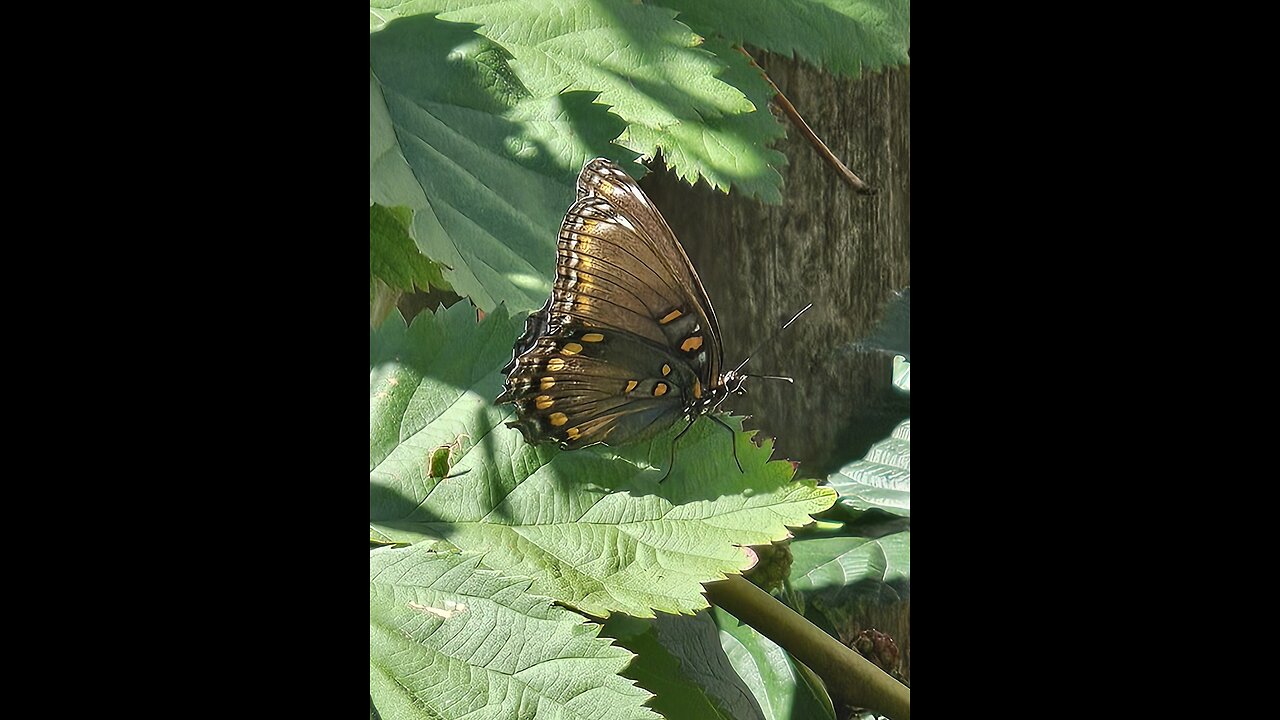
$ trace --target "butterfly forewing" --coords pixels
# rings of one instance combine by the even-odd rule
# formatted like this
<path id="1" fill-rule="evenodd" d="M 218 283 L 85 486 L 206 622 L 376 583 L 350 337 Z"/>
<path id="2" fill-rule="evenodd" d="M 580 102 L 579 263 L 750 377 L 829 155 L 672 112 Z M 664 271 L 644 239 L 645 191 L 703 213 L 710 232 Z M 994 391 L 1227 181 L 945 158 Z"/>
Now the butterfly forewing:
<path id="1" fill-rule="evenodd" d="M 677 346 L 697 332 L 709 336 L 707 358 L 709 377 L 717 377 L 723 362 L 718 324 L 712 305 L 701 282 L 688 257 L 663 217 L 634 180 L 612 162 L 602 157 L 587 163 L 581 172 L 577 184 L 579 206 L 585 198 L 601 198 L 607 217 L 617 219 L 603 226 L 604 241 L 611 241 L 620 235 L 634 242 L 643 243 L 648 249 L 647 261 L 657 261 L 651 267 L 655 273 L 660 273 L 668 286 L 675 286 L 678 296 L 665 298 L 677 304 L 652 318 L 660 324 L 668 341 L 674 338 Z M 572 207 L 561 229 L 560 262 L 564 262 L 566 230 L 572 234 L 573 211 Z M 673 311 L 679 311 L 680 315 L 670 317 Z"/>

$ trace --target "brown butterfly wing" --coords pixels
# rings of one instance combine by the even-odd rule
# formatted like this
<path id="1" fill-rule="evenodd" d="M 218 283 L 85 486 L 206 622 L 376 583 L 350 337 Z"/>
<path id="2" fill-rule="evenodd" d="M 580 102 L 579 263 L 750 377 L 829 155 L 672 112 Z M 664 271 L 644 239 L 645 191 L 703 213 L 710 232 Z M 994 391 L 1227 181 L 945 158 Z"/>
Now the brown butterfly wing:
<path id="1" fill-rule="evenodd" d="M 542 309 L 529 318 L 510 365 L 506 390 L 498 401 L 517 405 L 516 426 L 530 443 L 553 439 L 570 449 L 608 440 L 616 444 L 653 436 L 681 417 L 715 380 L 723 363 L 718 326 L 700 281 L 665 221 L 636 184 L 613 163 L 599 158 L 586 164 L 578 180 L 579 197 L 566 214 L 559 237 L 557 272 L 551 296 Z"/>
<path id="2" fill-rule="evenodd" d="M 538 338 L 515 362 L 507 382 L 507 390 L 497 400 L 516 404 L 518 418 L 507 425 L 519 429 L 527 442 L 555 441 L 568 450 L 607 441 L 615 444 L 646 439 L 665 430 L 686 412 L 688 398 L 701 393 L 701 381 L 676 355 L 631 334 L 599 328 L 577 328 Z"/>
<path id="3" fill-rule="evenodd" d="M 666 341 L 678 348 L 686 339 L 703 335 L 708 346 L 704 380 L 718 379 L 723 362 L 722 346 L 717 318 L 709 298 L 691 262 L 663 217 L 633 179 L 614 163 L 604 158 L 598 158 L 586 163 L 577 182 L 578 203 L 567 214 L 561 230 L 558 263 L 562 266 L 574 259 L 573 235 L 588 235 L 585 253 L 591 253 L 596 246 L 616 246 L 661 276 L 664 285 L 648 282 L 650 288 L 660 292 L 669 305 L 659 314 L 651 312 L 650 319 L 657 321 Z M 579 223 L 598 219 L 600 215 L 611 222 L 595 225 L 586 234 Z M 671 311 L 679 311 L 681 316 L 662 324 Z M 585 201 L 593 197 L 602 199 L 604 203 Z M 649 273 L 636 273 L 648 281 Z M 696 315 L 697 322 L 691 322 L 690 315 Z"/>

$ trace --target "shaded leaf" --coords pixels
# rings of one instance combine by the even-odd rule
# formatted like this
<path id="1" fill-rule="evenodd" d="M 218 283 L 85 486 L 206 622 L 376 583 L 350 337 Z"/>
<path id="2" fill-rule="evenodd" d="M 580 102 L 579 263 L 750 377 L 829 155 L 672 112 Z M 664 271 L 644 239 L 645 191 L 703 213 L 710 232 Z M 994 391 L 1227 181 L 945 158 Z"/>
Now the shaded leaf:
<path id="1" fill-rule="evenodd" d="M 910 44 L 910 0 L 663 0 L 663 4 L 680 11 L 679 19 L 704 36 L 719 35 L 736 44 L 747 44 L 790 57 L 797 56 L 819 67 L 857 77 L 862 70 L 907 63 Z"/>
<path id="2" fill-rule="evenodd" d="M 488 312 L 502 302 L 519 311 L 539 307 L 547 295 L 554 272 L 556 238 L 561 218 L 573 199 L 576 175 L 588 158 L 607 156 L 632 170 L 634 155 L 610 143 L 625 127 L 621 119 L 596 102 L 594 93 L 574 92 L 532 96 L 509 68 L 510 53 L 474 32 L 474 26 L 451 23 L 422 15 L 394 21 L 370 36 L 370 198 L 379 205 L 412 209 L 411 235 L 424 255 L 447 266 L 444 275 L 456 292 Z"/>
<path id="3" fill-rule="evenodd" d="M 875 539 L 860 537 L 797 538 L 792 544 L 794 558 L 790 581 L 793 591 L 816 593 L 830 601 L 848 592 L 879 592 L 882 584 L 891 583 L 901 585 L 910 578 L 910 530 Z"/>
<path id="4" fill-rule="evenodd" d="M 857 511 L 875 509 L 901 516 L 910 516 L 910 418 L 897 425 L 890 437 L 873 445 L 864 459 L 852 462 L 828 477 L 828 482 L 839 494 L 839 504 L 843 507 Z"/>
<path id="5" fill-rule="evenodd" d="M 706 610 L 692 616 L 660 615 L 647 621 L 615 613 L 605 624 L 601 635 L 617 639 L 618 644 L 636 654 L 636 658 L 623 674 L 654 695 L 651 706 L 667 720 L 756 720 L 766 718 L 751 691 L 735 671 L 721 647 L 718 630 Z"/>
<path id="6" fill-rule="evenodd" d="M 479 555 L 433 552 L 422 545 L 403 549 L 383 548 L 370 552 L 370 703 L 385 720 L 414 720 L 487 717 L 594 718 L 601 720 L 656 720 L 658 716 L 642 705 L 651 695 L 617 674 L 630 662 L 630 653 L 597 636 L 600 628 L 528 591 L 529 581 L 480 568 Z"/>
<path id="7" fill-rule="evenodd" d="M 615 615 L 606 623 L 602 634 L 613 638 L 638 656 L 623 674 L 638 681 L 639 685 L 656 695 L 652 706 L 668 720 L 699 720 L 706 717 L 739 720 L 773 720 L 835 718 L 831 703 L 819 681 L 780 647 L 724 611 L 714 607 L 691 616 L 659 616 L 649 621 Z"/>
<path id="8" fill-rule="evenodd" d="M 451 289 L 444 279 L 440 264 L 433 262 L 419 251 L 410 234 L 413 212 L 408 208 L 387 208 L 375 203 L 370 205 L 370 277 L 379 279 L 389 287 L 404 292 L 413 292 L 416 288 L 426 291 L 430 287 Z"/>
<path id="9" fill-rule="evenodd" d="M 703 40 L 673 18 L 673 11 L 656 5 L 613 0 L 556 0 L 534 4 L 509 0 L 393 0 L 377 3 L 377 19 L 370 28 L 383 28 L 387 17 L 440 11 L 442 20 L 477 23 L 478 32 L 511 52 L 510 66 L 533 97 L 550 97 L 569 89 L 599 92 L 599 100 L 627 122 L 627 130 L 617 143 L 650 158 L 660 149 L 667 165 L 691 183 L 704 176 L 711 185 L 727 192 L 731 187 L 774 203 L 780 202 L 781 174 L 786 157 L 770 147 L 785 131 L 767 108 L 773 90 L 727 41 L 715 39 L 698 48 Z M 643 171 L 627 170 L 638 179 Z"/>
<path id="10" fill-rule="evenodd" d="M 432 315 L 421 314 L 408 329 L 394 314 L 378 329 L 371 352 L 370 517 L 372 531 L 399 542 L 443 537 L 460 549 L 484 552 L 487 567 L 533 576 L 533 590 L 600 617 L 618 611 L 649 618 L 654 610 L 689 613 L 706 606 L 700 584 L 745 570 L 749 561 L 740 546 L 774 542 L 833 503 L 833 490 L 793 481 L 790 463 L 768 460 L 772 443 L 757 448 L 742 431 L 733 437 L 744 472 L 734 462 L 729 433 L 706 418 L 695 424 L 680 442 L 675 468 L 662 484 L 677 426 L 652 441 L 618 448 L 598 446 L 570 452 L 525 443 L 518 432 L 503 425 L 515 415 L 510 406 L 494 407 L 492 400 L 501 392 L 503 366 L 524 326 L 499 308 L 477 325 L 473 311 L 460 304 Z M 447 478 L 431 478 L 428 460 L 432 450 L 465 435 Z M 741 418 L 727 418 L 740 428 Z"/>
<path id="11" fill-rule="evenodd" d="M 778 720 L 806 720 L 835 719 L 835 713 L 832 701 L 818 678 L 781 647 L 748 625 L 742 624 L 734 617 L 720 608 L 712 608 L 710 614 L 720 631 L 721 644 L 737 675 L 745 681 L 761 707 L 767 708 L 766 717 Z"/>
<path id="12" fill-rule="evenodd" d="M 716 78 L 724 68 L 712 55 L 696 47 L 701 40 L 683 24 L 674 20 L 675 12 L 666 8 L 621 0 L 546 0 L 537 4 L 514 0 L 374 0 L 369 7 L 384 17 L 437 13 L 443 21 L 477 24 L 480 33 L 510 51 L 515 73 L 534 96 L 549 96 L 569 90 L 599 91 L 601 100 L 627 121 L 657 128 L 673 124 L 694 112 L 706 117 L 750 111 L 754 108 L 741 92 Z M 392 23 L 383 27 L 383 32 L 396 26 Z"/>

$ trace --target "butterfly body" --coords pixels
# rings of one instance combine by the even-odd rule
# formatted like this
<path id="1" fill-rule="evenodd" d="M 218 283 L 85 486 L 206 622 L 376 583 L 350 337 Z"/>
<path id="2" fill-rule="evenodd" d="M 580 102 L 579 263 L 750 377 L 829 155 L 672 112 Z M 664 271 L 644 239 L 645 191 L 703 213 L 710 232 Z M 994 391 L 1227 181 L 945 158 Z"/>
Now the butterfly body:
<path id="1" fill-rule="evenodd" d="M 507 425 L 518 429 L 529 443 L 556 442 L 566 450 L 603 442 L 618 444 L 651 438 L 683 419 L 687 424 L 716 408 L 729 394 L 740 392 L 743 378 L 734 371 L 722 372 L 723 356 L 718 323 L 700 279 L 662 216 L 630 177 L 610 161 L 600 158 L 587 162 L 578 179 L 578 197 L 565 216 L 559 235 L 556 276 L 548 303 L 526 320 L 526 331 L 516 343 L 504 392 L 497 401 L 515 404 L 518 418 Z"/>

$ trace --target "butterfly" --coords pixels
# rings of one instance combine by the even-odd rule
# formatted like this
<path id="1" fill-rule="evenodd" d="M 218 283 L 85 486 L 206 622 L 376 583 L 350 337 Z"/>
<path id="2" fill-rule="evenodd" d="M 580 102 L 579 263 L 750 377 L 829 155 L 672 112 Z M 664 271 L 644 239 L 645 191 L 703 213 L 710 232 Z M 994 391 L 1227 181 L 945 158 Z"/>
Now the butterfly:
<path id="1" fill-rule="evenodd" d="M 652 438 L 682 420 L 687 423 L 674 444 L 697 418 L 714 410 L 731 394 L 742 394 L 745 377 L 736 369 L 725 372 L 720 330 L 714 309 L 690 260 L 661 214 L 632 178 L 611 161 L 600 157 L 585 164 L 577 181 L 577 199 L 568 210 L 559 233 L 556 276 L 550 297 L 541 309 L 527 318 L 525 332 L 516 342 L 511 362 L 502 370 L 508 377 L 497 402 L 515 404 L 517 419 L 506 424 L 519 430 L 528 443 L 554 442 L 569 451 L 598 443 L 617 445 Z"/>

